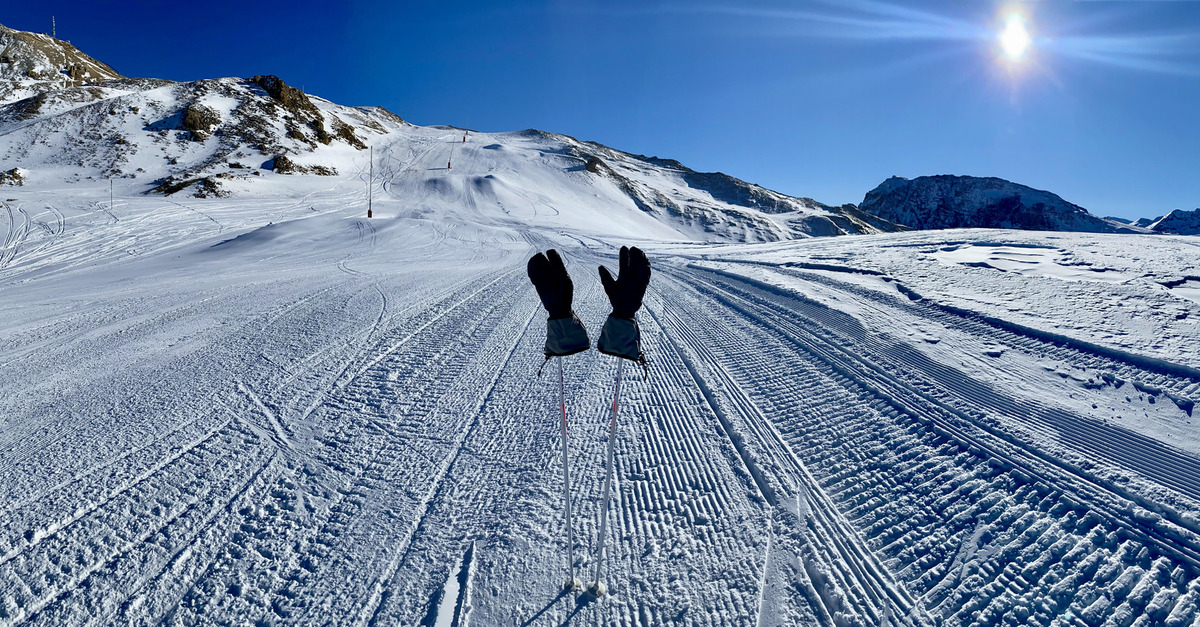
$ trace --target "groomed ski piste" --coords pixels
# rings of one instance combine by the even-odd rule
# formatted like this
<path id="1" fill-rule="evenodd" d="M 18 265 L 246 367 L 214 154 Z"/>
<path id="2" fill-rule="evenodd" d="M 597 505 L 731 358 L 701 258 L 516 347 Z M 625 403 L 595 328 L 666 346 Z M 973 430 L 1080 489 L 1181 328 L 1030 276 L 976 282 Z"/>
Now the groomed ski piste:
<path id="1" fill-rule="evenodd" d="M 0 195 L 0 625 L 210 624 L 447 625 L 1200 625 L 1200 284 L 1200 239 L 1185 237 L 979 231 L 874 234 L 759 244 L 708 244 L 631 206 L 614 206 L 578 163 L 537 133 L 490 134 L 410 126 L 375 141 L 374 218 L 367 220 L 367 152 L 348 153 L 337 177 L 271 175 L 226 199 L 148 196 L 118 178 L 111 207 L 106 181 L 33 182 Z M 595 270 L 623 244 L 647 250 L 655 271 L 639 320 L 650 367 L 646 381 L 627 367 L 617 428 L 614 497 L 602 598 L 561 590 L 566 574 L 556 369 L 542 367 L 545 314 L 524 270 L 530 255 L 554 247 L 563 254 L 575 283 L 575 308 L 595 339 L 609 308 Z M 591 351 L 565 358 L 577 571 L 588 580 L 595 556 L 615 358 Z"/>

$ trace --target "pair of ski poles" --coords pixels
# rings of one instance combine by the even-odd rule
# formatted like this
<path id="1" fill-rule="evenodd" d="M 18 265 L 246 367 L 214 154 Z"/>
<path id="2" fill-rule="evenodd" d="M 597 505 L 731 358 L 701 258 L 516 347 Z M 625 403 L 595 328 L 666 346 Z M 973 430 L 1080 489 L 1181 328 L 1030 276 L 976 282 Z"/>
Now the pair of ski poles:
<path id="1" fill-rule="evenodd" d="M 607 588 L 601 580 L 601 576 L 605 552 L 609 505 L 613 474 L 615 431 L 624 359 L 618 359 L 618 367 L 616 375 L 609 426 L 606 472 L 600 521 L 599 547 L 594 572 L 593 582 L 588 586 L 588 593 L 593 597 L 597 598 L 606 594 Z M 565 522 L 567 541 L 567 555 L 568 579 L 563 587 L 568 590 L 576 590 L 582 585 L 575 575 L 573 550 L 574 546 L 570 496 L 570 478 L 568 456 L 567 417 L 565 398 L 565 384 L 561 356 L 557 357 L 560 380 L 561 434 L 562 442 L 562 458 L 564 483 Z"/>

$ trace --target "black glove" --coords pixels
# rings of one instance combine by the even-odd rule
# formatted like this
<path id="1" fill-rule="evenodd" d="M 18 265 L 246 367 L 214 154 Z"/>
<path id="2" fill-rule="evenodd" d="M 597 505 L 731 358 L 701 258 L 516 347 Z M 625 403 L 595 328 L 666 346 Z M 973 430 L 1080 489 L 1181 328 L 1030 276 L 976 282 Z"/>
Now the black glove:
<path id="1" fill-rule="evenodd" d="M 635 314 L 641 306 L 651 275 L 650 263 L 643 251 L 636 247 L 630 248 L 624 246 L 620 249 L 619 276 L 615 281 L 605 266 L 599 266 L 599 274 L 605 291 L 613 307 L 612 316 L 632 321 Z"/>
<path id="2" fill-rule="evenodd" d="M 543 304 L 549 315 L 547 323 L 547 337 L 544 349 L 547 359 L 551 356 L 566 356 L 586 350 L 591 346 L 584 325 L 574 314 L 572 309 L 573 293 L 573 284 L 557 251 L 552 249 L 545 254 L 538 253 L 529 260 L 527 267 L 528 274 L 536 289 Z"/>
<path id="3" fill-rule="evenodd" d="M 538 253 L 529 260 L 527 267 L 528 276 L 534 285 L 551 320 L 572 317 L 573 284 L 562 260 L 556 250 L 550 248 L 545 255 Z"/>
<path id="4" fill-rule="evenodd" d="M 641 349 L 639 328 L 634 316 L 641 306 L 651 273 L 649 261 L 641 249 L 622 247 L 620 251 L 619 277 L 615 281 L 605 266 L 598 267 L 601 281 L 613 307 L 612 312 L 603 326 L 597 348 L 602 353 L 636 361 L 646 370 L 646 361 Z"/>

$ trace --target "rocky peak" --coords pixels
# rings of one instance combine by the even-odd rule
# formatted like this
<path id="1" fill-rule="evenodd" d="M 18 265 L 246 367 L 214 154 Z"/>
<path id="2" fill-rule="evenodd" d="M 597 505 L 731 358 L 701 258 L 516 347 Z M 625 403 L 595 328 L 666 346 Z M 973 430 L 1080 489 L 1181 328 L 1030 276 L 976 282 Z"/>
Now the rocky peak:
<path id="1" fill-rule="evenodd" d="M 1118 223 L 1102 219 L 1052 193 L 993 177 L 938 175 L 909 179 L 892 176 L 866 195 L 859 209 L 887 220 L 918 229 L 976 228 L 1000 228 L 1057 231 L 1113 232 L 1132 229 Z"/>
<path id="2" fill-rule="evenodd" d="M 0 25 L 0 103 L 21 99 L 48 90 L 81 85 L 107 80 L 123 78 L 116 70 L 80 51 L 68 42 L 56 39 L 48 35 L 15 30 Z"/>

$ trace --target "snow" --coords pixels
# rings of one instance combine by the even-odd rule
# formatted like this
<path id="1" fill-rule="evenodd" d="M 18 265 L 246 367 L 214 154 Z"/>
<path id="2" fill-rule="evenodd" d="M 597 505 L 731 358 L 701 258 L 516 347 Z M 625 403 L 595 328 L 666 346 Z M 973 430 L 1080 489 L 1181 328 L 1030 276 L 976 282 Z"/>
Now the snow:
<path id="1" fill-rule="evenodd" d="M 964 244 L 944 247 L 932 255 L 939 261 L 971 267 L 990 268 L 1006 272 L 1014 272 L 1031 276 L 1052 278 L 1067 281 L 1088 281 L 1124 283 L 1130 280 L 1131 276 L 1103 268 L 1097 268 L 1085 263 L 1072 263 L 1062 256 L 1063 251 L 1056 247 L 1021 247 L 981 244 Z"/>
<path id="2" fill-rule="evenodd" d="M 1182 283 L 1171 288 L 1172 293 L 1177 296 L 1190 300 L 1194 302 L 1200 303 L 1200 280 L 1194 279 L 1190 279 Z"/>
<path id="3" fill-rule="evenodd" d="M 71 181 L 72 166 L 31 150 L 31 183 L 2 192 L 0 278 L 0 624 L 225 623 L 446 624 L 881 624 L 1070 624 L 1074 619 L 1194 622 L 1200 579 L 1200 445 L 1194 405 L 1200 393 L 1195 237 L 957 230 L 728 244 L 701 225 L 643 211 L 611 180 L 587 171 L 558 135 L 472 132 L 466 144 L 459 129 L 396 126 L 375 135 L 374 219 L 366 220 L 367 152 L 336 143 L 308 157 L 338 169 L 338 177 L 265 174 L 231 182 L 231 198 L 144 195 L 144 180 L 117 177 L 111 207 L 105 179 Z M 655 272 L 640 318 L 650 378 L 627 376 L 623 384 L 603 599 L 564 592 L 558 382 L 541 376 L 544 313 L 524 273 L 529 255 L 553 246 L 563 252 L 576 287 L 575 308 L 595 338 L 609 309 L 594 269 L 632 242 L 648 250 Z M 596 547 L 614 359 L 591 351 L 565 359 L 578 574 L 591 573 Z M 640 185 L 700 199 L 679 173 L 611 154 L 604 162 Z M 146 143 L 125 167 L 159 168 L 163 152 Z M 7 149 L 27 136 L 17 129 L 3 139 Z"/>

